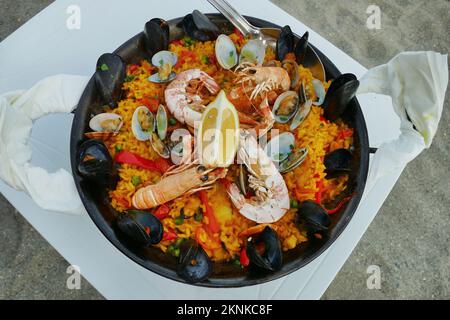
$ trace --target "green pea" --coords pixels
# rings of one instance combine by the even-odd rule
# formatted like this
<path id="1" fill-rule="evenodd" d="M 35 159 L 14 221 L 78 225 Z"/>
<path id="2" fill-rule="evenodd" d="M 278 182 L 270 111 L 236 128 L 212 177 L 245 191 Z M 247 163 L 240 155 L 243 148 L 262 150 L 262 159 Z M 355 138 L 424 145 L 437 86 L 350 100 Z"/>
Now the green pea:
<path id="1" fill-rule="evenodd" d="M 180 255 L 180 249 L 178 248 L 174 250 L 173 255 L 178 258 Z"/>
<path id="2" fill-rule="evenodd" d="M 182 225 L 184 222 L 184 217 L 182 216 L 178 216 L 180 217 L 177 217 L 174 221 L 176 225 Z"/>
<path id="3" fill-rule="evenodd" d="M 177 120 L 173 118 L 170 118 L 169 121 L 169 125 L 172 126 L 176 125 L 177 124 Z"/>
<path id="4" fill-rule="evenodd" d="M 200 222 L 203 220 L 203 212 L 202 208 L 198 208 L 195 214 L 194 219 L 195 221 Z"/>
<path id="5" fill-rule="evenodd" d="M 121 145 L 116 145 L 115 147 L 115 151 L 118 153 L 122 151 L 123 150 L 123 146 Z"/>
<path id="6" fill-rule="evenodd" d="M 179 248 L 185 240 L 186 239 L 180 238 L 176 240 L 175 245 L 176 248 Z"/>
<path id="7" fill-rule="evenodd" d="M 140 185 L 141 183 L 141 178 L 137 176 L 133 176 L 132 179 L 132 184 L 136 187 Z"/>

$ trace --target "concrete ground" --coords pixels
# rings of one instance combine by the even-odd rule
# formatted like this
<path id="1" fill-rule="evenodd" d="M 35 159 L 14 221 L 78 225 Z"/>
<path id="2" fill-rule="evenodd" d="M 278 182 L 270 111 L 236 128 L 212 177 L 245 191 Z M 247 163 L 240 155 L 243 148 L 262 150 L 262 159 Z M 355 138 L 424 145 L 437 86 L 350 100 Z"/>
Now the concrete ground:
<path id="1" fill-rule="evenodd" d="M 325 294 L 323 299 L 445 299 L 450 297 L 449 283 L 450 277 L 449 238 L 450 222 L 450 150 L 449 146 L 450 128 L 449 99 L 447 95 L 441 126 L 431 149 L 424 153 L 408 166 L 378 215 L 349 259 Z M 450 2 L 446 0 L 371 0 L 349 1 L 319 0 L 273 0 L 276 4 L 302 21 L 367 67 L 372 67 L 386 62 L 399 52 L 407 50 L 433 50 L 445 53 L 450 52 Z M 0 195 L 0 299 L 102 299 L 101 295 L 84 280 L 80 291 L 68 291 L 65 285 L 67 277 L 66 270 L 68 264 Z M 49 4 L 51 0 L 26 0 L 16 1 L 0 0 L 0 41 Z M 371 31 L 366 28 L 366 9 L 371 4 L 379 5 L 382 13 L 382 30 Z M 381 269 L 381 290 L 367 290 L 367 268 L 371 265 L 378 265 Z"/>

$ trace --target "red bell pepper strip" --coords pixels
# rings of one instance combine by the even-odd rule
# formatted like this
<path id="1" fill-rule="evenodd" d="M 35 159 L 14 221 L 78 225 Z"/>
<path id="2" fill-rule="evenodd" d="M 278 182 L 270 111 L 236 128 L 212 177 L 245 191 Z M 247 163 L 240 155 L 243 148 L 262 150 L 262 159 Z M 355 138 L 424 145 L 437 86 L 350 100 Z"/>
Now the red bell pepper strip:
<path id="1" fill-rule="evenodd" d="M 324 184 L 322 179 L 318 181 L 316 185 L 319 190 L 317 191 L 315 196 L 315 200 L 317 204 L 321 204 L 322 202 L 322 196 L 324 188 Z"/>
<path id="2" fill-rule="evenodd" d="M 203 190 L 198 192 L 200 199 L 202 203 L 205 207 L 205 216 L 208 218 L 209 224 L 204 226 L 207 226 L 209 230 L 213 233 L 219 233 L 220 231 L 220 226 L 215 217 L 214 212 L 211 206 L 210 206 L 207 194 L 205 190 Z"/>
<path id="3" fill-rule="evenodd" d="M 338 213 L 342 209 L 344 205 L 352 199 L 352 196 L 350 196 L 344 199 L 339 203 L 335 209 L 330 209 L 332 210 L 325 209 L 326 212 L 330 215 L 332 215 Z"/>
<path id="4" fill-rule="evenodd" d="M 158 99 L 146 98 L 144 98 L 139 100 L 139 104 L 141 104 L 147 107 L 151 112 L 156 113 L 160 104 Z"/>
<path id="5" fill-rule="evenodd" d="M 248 267 L 250 265 L 250 261 L 247 254 L 246 248 L 243 248 L 240 255 L 240 262 L 243 267 Z"/>
<path id="6" fill-rule="evenodd" d="M 129 69 L 130 73 L 134 73 L 139 67 L 140 66 L 134 64 L 130 66 Z"/>
<path id="7" fill-rule="evenodd" d="M 161 220 L 165 219 L 168 215 L 170 211 L 170 209 L 167 205 L 163 204 L 164 205 L 159 206 L 155 212 L 154 211 L 154 216 L 155 216 L 160 220 Z"/>
<path id="8" fill-rule="evenodd" d="M 178 236 L 176 232 L 170 229 L 168 229 L 163 233 L 163 237 L 162 241 L 170 241 L 174 240 L 178 238 Z"/>
<path id="9" fill-rule="evenodd" d="M 154 171 L 158 171 L 163 174 L 167 171 L 170 166 L 167 160 L 162 158 L 157 161 L 154 161 L 143 158 L 140 156 L 131 152 L 125 151 L 121 151 L 115 156 L 115 161 L 120 164 L 125 164 L 134 165 L 143 169 Z"/>

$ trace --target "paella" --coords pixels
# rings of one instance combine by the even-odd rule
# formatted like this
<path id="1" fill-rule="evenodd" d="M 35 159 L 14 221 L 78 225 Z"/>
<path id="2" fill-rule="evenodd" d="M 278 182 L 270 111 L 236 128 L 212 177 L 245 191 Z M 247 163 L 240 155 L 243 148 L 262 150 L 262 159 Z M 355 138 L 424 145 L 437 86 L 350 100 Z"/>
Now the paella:
<path id="1" fill-rule="evenodd" d="M 213 24 L 201 28 L 192 22 L 192 15 L 187 15 L 178 27 L 184 30 L 183 37 L 170 40 L 168 26 L 162 19 L 152 19 L 145 27 L 155 41 L 146 44 L 154 53 L 151 58 L 127 66 L 117 55 L 105 54 L 98 61 L 96 79 L 107 104 L 101 113 L 93 114 L 89 124 L 90 131 L 85 133 L 87 141 L 80 146 L 79 174 L 94 180 L 108 190 L 109 204 L 118 214 L 117 225 L 123 234 L 141 246 L 153 246 L 178 260 L 177 275 L 189 282 L 200 282 L 208 278 L 216 262 L 235 264 L 243 269 L 252 266 L 274 273 L 281 268 L 284 253 L 314 239 L 320 239 L 331 224 L 330 217 L 343 209 L 351 197 L 348 187 L 354 132 L 340 117 L 346 100 L 353 96 L 356 79 L 348 74 L 332 81 L 323 82 L 314 78 L 311 71 L 301 63 L 308 44 L 307 32 L 298 42 L 289 26 L 283 28 L 275 47 L 266 46 L 258 40 L 246 38 L 237 30 L 229 34 L 221 34 Z"/>

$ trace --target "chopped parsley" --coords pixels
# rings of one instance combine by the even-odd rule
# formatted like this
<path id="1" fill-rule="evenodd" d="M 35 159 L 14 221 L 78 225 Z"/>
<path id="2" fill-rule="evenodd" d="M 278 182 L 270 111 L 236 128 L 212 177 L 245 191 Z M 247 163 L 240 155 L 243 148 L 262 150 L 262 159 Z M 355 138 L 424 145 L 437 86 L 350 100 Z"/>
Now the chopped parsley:
<path id="1" fill-rule="evenodd" d="M 128 82 L 134 81 L 136 77 L 133 75 L 128 75 L 125 79 L 125 80 L 123 81 Z"/>
<path id="2" fill-rule="evenodd" d="M 202 208 L 198 208 L 194 216 L 194 220 L 198 222 L 201 222 L 203 219 L 203 212 Z"/>
<path id="3" fill-rule="evenodd" d="M 101 65 L 100 68 L 101 71 L 108 71 L 109 69 L 108 65 L 104 63 L 104 64 Z"/>
<path id="4" fill-rule="evenodd" d="M 169 125 L 172 126 L 176 125 L 177 124 L 177 120 L 173 118 L 170 118 L 169 121 Z"/>
<path id="5" fill-rule="evenodd" d="M 122 145 L 116 145 L 115 147 L 115 151 L 118 153 L 122 151 L 123 149 Z"/>

